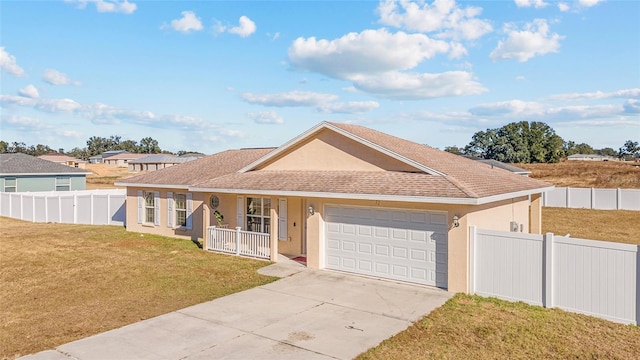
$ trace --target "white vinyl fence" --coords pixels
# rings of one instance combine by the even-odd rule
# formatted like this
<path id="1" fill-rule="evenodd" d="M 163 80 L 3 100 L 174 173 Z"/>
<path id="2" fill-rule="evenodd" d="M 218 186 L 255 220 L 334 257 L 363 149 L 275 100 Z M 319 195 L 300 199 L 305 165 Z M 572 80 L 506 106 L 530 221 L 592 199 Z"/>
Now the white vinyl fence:
<path id="1" fill-rule="evenodd" d="M 640 211 L 640 189 L 610 189 L 586 188 L 556 187 L 556 188 L 543 194 L 543 206 L 550 207 L 582 208 L 602 210 L 636 210 Z"/>
<path id="2" fill-rule="evenodd" d="M 125 212 L 126 190 L 122 189 L 111 189 L 107 190 L 89 190 L 54 192 L 36 192 L 0 193 L 0 216 L 8 217 L 27 221 L 40 222 L 103 225 L 115 225 L 124 226 L 126 217 Z"/>
<path id="3" fill-rule="evenodd" d="M 484 296 L 496 297 L 511 301 L 521 301 L 550 308 L 557 307 L 568 311 L 590 315 L 621 323 L 638 325 L 640 321 L 640 267 L 639 246 L 633 245 L 555 236 L 551 233 L 541 235 L 494 231 L 479 229 L 472 226 L 470 240 L 470 292 Z"/>

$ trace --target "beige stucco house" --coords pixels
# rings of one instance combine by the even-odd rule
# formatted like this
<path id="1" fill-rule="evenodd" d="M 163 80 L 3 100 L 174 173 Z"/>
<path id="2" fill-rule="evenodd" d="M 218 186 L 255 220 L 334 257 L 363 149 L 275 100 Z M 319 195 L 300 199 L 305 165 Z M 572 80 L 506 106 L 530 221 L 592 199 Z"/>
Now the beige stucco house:
<path id="1" fill-rule="evenodd" d="M 541 193 L 553 187 L 549 184 L 361 126 L 324 122 L 277 148 L 230 150 L 154 172 L 126 179 L 115 184 L 127 187 L 127 230 L 193 239 L 205 239 L 209 225 L 219 225 L 214 211 L 221 213 L 228 227 L 270 234 L 272 260 L 278 253 L 292 256 L 306 256 L 308 268 L 325 268 L 446 288 L 453 292 L 466 292 L 468 288 L 469 226 L 476 225 L 486 229 L 541 233 Z"/>

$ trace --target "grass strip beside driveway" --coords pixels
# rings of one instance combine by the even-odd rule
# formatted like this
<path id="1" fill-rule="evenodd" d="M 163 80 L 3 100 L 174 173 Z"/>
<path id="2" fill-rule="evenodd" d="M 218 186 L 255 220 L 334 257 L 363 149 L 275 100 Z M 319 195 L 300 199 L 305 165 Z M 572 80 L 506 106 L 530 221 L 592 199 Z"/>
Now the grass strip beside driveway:
<path id="1" fill-rule="evenodd" d="M 52 348 L 68 342 L 270 282 L 277 279 L 257 274 L 256 270 L 269 264 L 268 262 L 204 252 L 191 241 L 129 232 L 120 227 L 30 223 L 6 218 L 0 218 L 0 341 L 0 358 L 11 358 Z"/>
<path id="2" fill-rule="evenodd" d="M 362 354 L 357 359 L 361 360 L 376 359 L 571 359 L 636 359 L 640 353 L 640 327 L 613 323 L 597 318 L 563 311 L 558 309 L 547 309 L 522 303 L 513 303 L 496 299 L 461 294 L 457 294 L 445 304 L 404 331 Z"/>

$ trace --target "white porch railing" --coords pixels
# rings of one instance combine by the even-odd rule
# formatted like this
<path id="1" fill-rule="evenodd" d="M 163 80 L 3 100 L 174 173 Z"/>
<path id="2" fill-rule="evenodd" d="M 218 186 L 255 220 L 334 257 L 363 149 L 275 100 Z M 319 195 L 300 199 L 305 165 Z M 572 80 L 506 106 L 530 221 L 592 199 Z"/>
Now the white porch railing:
<path id="1" fill-rule="evenodd" d="M 259 258 L 264 259 L 270 259 L 270 235 L 267 233 L 262 233 L 243 231 L 240 227 L 236 227 L 235 230 L 231 229 L 220 228 L 215 226 L 207 227 L 207 250 L 232 254 Z"/>

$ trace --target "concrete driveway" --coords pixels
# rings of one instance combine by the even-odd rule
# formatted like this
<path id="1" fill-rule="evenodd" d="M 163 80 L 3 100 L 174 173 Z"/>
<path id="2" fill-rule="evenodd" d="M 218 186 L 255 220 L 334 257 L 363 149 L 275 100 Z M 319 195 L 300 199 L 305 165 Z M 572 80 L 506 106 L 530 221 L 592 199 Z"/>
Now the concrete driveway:
<path id="1" fill-rule="evenodd" d="M 299 272 L 269 284 L 173 312 L 60 346 L 56 349 L 24 357 L 29 360 L 148 359 L 240 359 L 263 358 L 292 359 L 350 359 L 406 328 L 413 322 L 441 305 L 452 296 L 444 290 L 385 281 L 328 271 L 316 271 L 302 268 L 291 272 Z M 266 268 L 266 272 L 287 274 L 277 263 Z"/>

